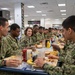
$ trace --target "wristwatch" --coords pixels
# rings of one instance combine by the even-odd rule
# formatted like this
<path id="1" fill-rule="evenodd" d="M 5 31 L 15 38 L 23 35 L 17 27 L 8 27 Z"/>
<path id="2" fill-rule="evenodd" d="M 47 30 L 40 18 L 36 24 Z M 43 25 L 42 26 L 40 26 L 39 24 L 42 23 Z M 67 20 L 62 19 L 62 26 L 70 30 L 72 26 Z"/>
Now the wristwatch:
<path id="1" fill-rule="evenodd" d="M 3 60 L 3 66 L 6 66 L 6 60 Z"/>

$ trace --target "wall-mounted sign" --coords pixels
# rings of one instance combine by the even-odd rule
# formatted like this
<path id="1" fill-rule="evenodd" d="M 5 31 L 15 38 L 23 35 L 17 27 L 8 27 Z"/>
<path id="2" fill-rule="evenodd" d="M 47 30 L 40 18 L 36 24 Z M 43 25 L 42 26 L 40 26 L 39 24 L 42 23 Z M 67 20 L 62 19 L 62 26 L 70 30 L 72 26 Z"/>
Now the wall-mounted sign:
<path id="1" fill-rule="evenodd" d="M 40 21 L 28 21 L 28 24 L 32 24 L 32 25 L 36 24 L 40 24 Z"/>

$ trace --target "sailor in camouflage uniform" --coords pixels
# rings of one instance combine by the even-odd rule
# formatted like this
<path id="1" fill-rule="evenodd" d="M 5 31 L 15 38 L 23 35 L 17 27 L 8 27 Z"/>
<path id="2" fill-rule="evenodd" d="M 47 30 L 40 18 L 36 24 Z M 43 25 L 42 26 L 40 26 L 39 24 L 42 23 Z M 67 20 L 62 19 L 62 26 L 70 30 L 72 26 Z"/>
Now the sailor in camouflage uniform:
<path id="1" fill-rule="evenodd" d="M 75 75 L 75 16 L 74 15 L 69 17 L 62 23 L 63 29 L 63 35 L 66 41 L 69 40 L 70 44 L 69 42 L 68 45 L 66 45 L 64 49 L 66 50 L 64 50 L 65 52 L 64 57 L 62 57 L 63 59 L 63 63 L 61 67 L 60 66 L 56 66 L 54 67 L 44 62 L 43 58 L 39 58 L 34 62 L 38 65 L 36 66 L 42 67 L 45 71 L 51 75 Z M 59 60 L 61 60 L 60 57 L 59 55 Z"/>
<path id="2" fill-rule="evenodd" d="M 39 33 L 40 37 L 40 40 L 43 40 L 44 38 L 44 30 L 42 26 L 39 27 L 39 31 L 40 35 Z"/>
<path id="3" fill-rule="evenodd" d="M 6 38 L 5 42 L 7 39 L 7 43 L 10 45 L 11 49 L 11 51 L 12 49 L 15 54 L 22 51 L 21 50 L 21 49 L 18 38 L 17 38 L 20 34 L 20 29 L 19 25 L 18 25 L 14 23 L 14 25 L 13 23 L 10 27 L 10 34 L 5 37 Z"/>
<path id="4" fill-rule="evenodd" d="M 31 27 L 27 27 L 25 31 L 25 36 L 21 38 L 23 39 L 20 40 L 21 47 L 22 49 L 26 47 L 29 47 L 35 44 L 35 40 L 33 36 L 33 29 Z"/>
<path id="5" fill-rule="evenodd" d="M 41 40 L 42 41 L 44 38 L 44 34 L 39 32 L 39 27 L 38 26 L 34 28 L 33 26 L 33 36 L 35 43 L 35 44 L 39 44 Z M 42 27 L 42 29 L 43 29 L 43 28 Z"/>
<path id="6" fill-rule="evenodd" d="M 4 18 L 1 18 L 0 16 L 0 66 L 10 66 L 8 67 L 12 66 L 10 67 L 16 67 L 21 64 L 19 61 L 19 60 L 14 59 L 16 60 L 12 59 L 8 60 L 3 60 L 7 57 L 11 57 L 9 56 L 14 55 L 14 53 L 7 41 L 5 37 L 1 37 L 4 36 L 6 36 L 8 32 L 8 26 L 9 28 L 8 20 Z M 10 74 L 6 72 L 2 71 L 0 71 L 0 75 L 15 75 L 12 73 Z"/>

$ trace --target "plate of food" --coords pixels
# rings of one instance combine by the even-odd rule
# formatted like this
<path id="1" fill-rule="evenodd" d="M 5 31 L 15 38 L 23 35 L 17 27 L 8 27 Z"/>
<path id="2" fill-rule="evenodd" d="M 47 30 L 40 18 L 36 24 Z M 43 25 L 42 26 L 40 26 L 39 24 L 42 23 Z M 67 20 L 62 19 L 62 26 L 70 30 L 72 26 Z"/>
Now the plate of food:
<path id="1" fill-rule="evenodd" d="M 42 48 L 42 45 L 40 44 L 35 47 L 39 48 Z"/>
<path id="2" fill-rule="evenodd" d="M 45 63 L 47 63 L 52 66 L 56 66 L 58 61 L 57 59 L 50 59 L 47 57 L 45 57 Z"/>
<path id="3" fill-rule="evenodd" d="M 46 51 L 45 54 L 45 56 L 47 56 L 51 54 L 52 55 L 58 56 L 58 51 Z"/>

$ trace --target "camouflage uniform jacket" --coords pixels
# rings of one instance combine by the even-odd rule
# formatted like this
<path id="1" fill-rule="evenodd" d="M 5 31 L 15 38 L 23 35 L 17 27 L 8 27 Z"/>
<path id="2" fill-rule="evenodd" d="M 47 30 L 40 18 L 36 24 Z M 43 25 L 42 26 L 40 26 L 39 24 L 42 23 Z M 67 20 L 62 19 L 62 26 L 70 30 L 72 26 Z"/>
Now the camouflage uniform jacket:
<path id="1" fill-rule="evenodd" d="M 9 34 L 6 38 L 8 44 L 11 48 L 11 49 L 13 52 L 13 54 L 17 54 L 15 53 L 21 52 L 21 47 L 17 38 L 10 37 L 12 36 L 10 35 Z"/>
<path id="2" fill-rule="evenodd" d="M 9 35 L 6 37 L 2 37 L 0 44 L 0 66 L 4 66 L 2 64 L 3 59 L 7 57 L 9 57 L 13 55 L 15 55 L 21 51 L 21 49 L 20 51 L 17 43 L 15 40 L 16 39 L 14 39 Z M 4 71 L 0 71 L 0 75 L 16 75 L 14 74 L 16 73 L 11 72 L 13 73 L 9 73 Z M 17 75 L 22 75 L 20 74 L 16 74 Z"/>
<path id="3" fill-rule="evenodd" d="M 6 40 L 3 36 L 0 42 L 0 66 L 2 66 L 2 60 L 6 57 L 10 56 L 11 55 L 11 51 L 8 44 L 7 45 L 7 41 L 3 41 Z"/>
<path id="4" fill-rule="evenodd" d="M 48 73 L 51 75 L 75 75 L 75 43 L 73 42 L 69 43 L 68 43 L 65 48 L 65 52 L 66 52 L 63 58 L 64 60 L 63 59 L 64 62 L 62 66 L 60 68 L 59 66 L 53 67 L 47 64 L 44 64 L 43 69 Z"/>
<path id="5" fill-rule="evenodd" d="M 20 41 L 21 48 L 24 49 L 22 48 L 27 47 L 35 44 L 35 42 L 33 36 L 30 37 L 24 36 Z"/>
<path id="6" fill-rule="evenodd" d="M 64 59 L 66 55 L 68 48 L 72 43 L 72 42 L 68 40 L 67 42 L 66 40 L 66 43 L 63 49 L 61 51 L 60 49 L 59 56 L 59 60 L 60 62 L 64 62 Z"/>
<path id="7" fill-rule="evenodd" d="M 0 42 L 0 46 L 1 48 L 0 48 L 0 60 L 1 60 L 12 55 L 15 55 L 21 51 L 19 51 L 19 48 L 16 42 L 14 42 L 14 39 L 11 36 L 7 36 L 7 38 L 6 37 L 2 37 L 1 42 Z M 0 65 L 2 65 L 0 61 Z M 11 37 L 11 38 L 8 37 Z M 8 38 L 9 38 L 9 39 Z M 12 39 L 11 39 L 12 38 Z"/>
<path id="8" fill-rule="evenodd" d="M 38 31 L 35 35 L 34 33 L 33 36 L 35 39 L 36 43 L 38 43 L 42 40 L 44 39 L 44 34 L 42 33 L 41 35 Z"/>
<path id="9" fill-rule="evenodd" d="M 52 37 L 52 33 L 50 32 L 46 33 L 48 34 L 44 34 L 45 39 L 48 39 Z"/>

